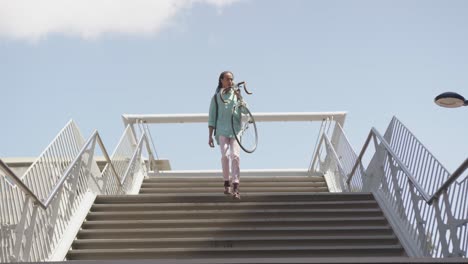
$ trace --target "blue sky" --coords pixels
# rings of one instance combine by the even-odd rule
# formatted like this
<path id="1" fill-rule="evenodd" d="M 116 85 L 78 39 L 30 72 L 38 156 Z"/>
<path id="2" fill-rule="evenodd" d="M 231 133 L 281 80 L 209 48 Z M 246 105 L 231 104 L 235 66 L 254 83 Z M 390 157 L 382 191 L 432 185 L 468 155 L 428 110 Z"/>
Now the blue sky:
<path id="1" fill-rule="evenodd" d="M 216 86 L 219 73 L 224 70 L 232 70 L 237 80 L 246 80 L 255 94 L 246 98 L 254 112 L 297 112 L 348 111 L 345 129 L 356 152 L 360 151 L 371 128 L 375 127 L 383 134 L 392 117 L 397 116 L 443 164 L 451 173 L 468 155 L 468 107 L 453 109 L 440 108 L 433 103 L 433 98 L 442 92 L 455 91 L 468 98 L 468 1 L 274 1 L 258 0 L 224 1 L 220 0 L 178 1 L 84 1 L 61 3 L 55 0 L 32 1 L 24 0 L 5 0 L 0 3 L 0 79 L 2 126 L 0 132 L 0 157 L 38 156 L 70 118 L 75 120 L 86 138 L 95 128 L 99 131 L 109 151 L 113 150 L 123 130 L 121 114 L 207 113 L 210 98 Z M 242 155 L 242 168 L 305 168 L 309 164 L 320 124 L 267 123 L 259 124 L 260 142 L 258 152 Z M 219 153 L 207 147 L 208 133 L 205 123 L 184 125 L 154 125 L 151 130 L 160 158 L 169 158 L 174 169 L 219 169 Z"/>

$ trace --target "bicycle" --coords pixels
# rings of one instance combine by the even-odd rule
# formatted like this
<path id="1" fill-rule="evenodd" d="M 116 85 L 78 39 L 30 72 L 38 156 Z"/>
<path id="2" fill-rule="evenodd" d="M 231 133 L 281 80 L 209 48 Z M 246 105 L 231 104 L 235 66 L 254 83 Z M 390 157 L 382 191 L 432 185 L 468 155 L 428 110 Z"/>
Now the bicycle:
<path id="1" fill-rule="evenodd" d="M 258 135 L 256 126 L 254 118 L 247 106 L 241 94 L 241 89 L 242 87 L 247 94 L 251 95 L 252 93 L 247 90 L 246 83 L 245 81 L 238 83 L 231 87 L 233 90 L 237 98 L 237 104 L 232 108 L 231 125 L 232 129 L 236 139 L 240 146 L 244 151 L 248 153 L 252 153 L 256 150 L 258 142 Z M 221 92 L 219 92 L 219 96 L 222 102 L 226 104 L 226 101 L 223 100 Z"/>

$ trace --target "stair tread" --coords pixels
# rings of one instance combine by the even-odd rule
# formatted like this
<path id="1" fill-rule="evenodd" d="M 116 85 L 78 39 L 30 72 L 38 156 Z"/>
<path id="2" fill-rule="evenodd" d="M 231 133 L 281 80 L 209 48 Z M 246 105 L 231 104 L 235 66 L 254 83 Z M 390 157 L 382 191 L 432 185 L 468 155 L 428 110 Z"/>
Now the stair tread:
<path id="1" fill-rule="evenodd" d="M 178 219 L 174 220 L 169 219 L 159 220 L 89 220 L 84 223 L 97 222 L 110 224 L 115 223 L 178 223 L 182 223 L 205 222 L 209 223 L 220 222 L 284 222 L 305 221 L 314 222 L 321 221 L 319 222 L 328 221 L 349 221 L 356 220 L 354 221 L 373 220 L 385 220 L 385 216 L 363 217 L 356 217 L 351 216 L 347 217 L 330 217 L 317 219 L 316 217 L 307 217 L 285 218 L 260 218 L 238 219 L 233 219 L 229 218 L 223 219 L 219 218 L 215 219 Z"/>
<path id="2" fill-rule="evenodd" d="M 69 252 L 108 252 L 117 251 L 121 253 L 149 252 L 154 251 L 168 252 L 171 251 L 176 252 L 180 251 L 185 252 L 190 251 L 194 252 L 209 251 L 251 251 L 264 250 L 268 251 L 285 250 L 291 250 L 295 251 L 302 250 L 317 250 L 332 249 L 336 250 L 357 249 L 400 249 L 403 247 L 400 245 L 343 245 L 337 246 L 332 245 L 328 246 L 294 246 L 290 247 L 286 246 L 275 246 L 263 247 L 259 246 L 251 247 L 243 247 L 223 248 L 209 247 L 187 248 L 143 248 L 121 249 L 73 249 Z"/>
<path id="3" fill-rule="evenodd" d="M 299 196 L 305 196 L 324 197 L 329 196 L 334 198 L 341 197 L 347 197 L 364 196 L 373 199 L 373 194 L 368 192 L 352 193 L 320 193 L 320 194 L 305 192 L 280 193 L 280 194 L 275 193 L 261 192 L 257 192 L 249 194 L 255 197 L 268 196 L 286 196 L 290 195 Z M 98 197 L 123 197 L 140 196 L 144 194 L 139 194 L 137 195 L 98 195 Z M 216 194 L 193 194 L 187 193 L 181 195 L 188 196 L 206 196 L 210 197 L 217 196 Z M 163 196 L 167 196 L 167 194 L 160 195 L 154 194 L 147 194 L 143 196 L 156 196 L 154 197 Z"/>
<path id="4" fill-rule="evenodd" d="M 377 202 L 368 200 L 370 201 L 344 201 L 340 202 L 320 201 L 289 202 L 244 202 L 240 203 L 231 201 L 227 202 L 205 202 L 183 203 L 172 202 L 163 203 L 146 201 L 139 203 L 129 203 L 123 202 L 108 204 L 94 204 L 91 209 L 92 212 L 133 211 L 131 212 L 142 211 L 183 210 L 193 210 L 193 208 L 197 208 L 199 210 L 214 210 L 222 208 L 227 209 L 286 209 L 290 208 L 301 209 L 338 208 L 380 208 Z"/>
<path id="5" fill-rule="evenodd" d="M 215 231 L 293 231 L 336 230 L 344 231 L 349 230 L 391 230 L 390 226 L 382 226 L 377 225 L 375 226 L 343 226 L 321 227 L 221 227 L 187 227 L 171 228 L 169 231 L 168 228 L 141 228 L 133 229 L 135 228 L 119 229 L 93 229 L 91 230 L 83 229 L 78 232 L 83 233 L 128 233 L 139 232 L 143 233 L 148 232 L 158 232 L 162 231 L 175 232 L 173 231 L 181 232 L 198 231 L 202 232 Z"/>
<path id="6" fill-rule="evenodd" d="M 186 210 L 188 209 L 180 210 L 151 211 L 136 211 L 102 212 L 91 212 L 87 215 L 125 215 L 129 214 L 136 215 L 150 215 L 173 214 L 181 214 L 194 213 L 201 214 L 224 213 L 257 213 L 255 212 L 264 213 L 299 213 L 303 212 L 318 213 L 353 212 L 353 213 L 366 212 L 381 212 L 380 208 L 359 208 L 345 209 L 341 208 L 333 209 L 260 209 L 236 209 L 227 208 L 223 209 L 209 209 L 211 210 L 196 209 Z"/>
<path id="7" fill-rule="evenodd" d="M 328 187 L 324 186 L 325 187 L 305 187 L 303 188 L 293 187 L 290 189 L 280 187 L 276 188 L 263 188 L 260 190 L 256 187 L 252 187 L 252 189 L 246 188 L 240 188 L 242 195 L 250 195 L 258 193 L 260 191 L 266 193 L 274 194 L 277 193 L 288 193 L 295 192 L 300 193 L 323 192 L 328 193 Z M 204 188 L 198 188 L 192 187 L 190 188 L 140 188 L 140 194 L 150 193 L 161 194 L 171 193 L 178 194 L 186 194 L 187 191 L 190 191 L 189 195 L 206 194 L 214 193 L 215 194 L 219 194 L 223 191 L 219 188 L 210 188 L 212 189 Z"/>
<path id="8" fill-rule="evenodd" d="M 349 199 L 350 198 L 359 199 L 364 198 L 374 200 L 372 193 L 355 193 L 351 194 L 347 193 L 342 193 L 338 194 L 326 192 L 317 193 L 305 192 L 286 192 L 280 193 L 262 192 L 248 193 L 242 192 L 242 202 L 247 199 L 258 200 L 259 198 L 272 199 L 278 198 L 293 199 L 293 200 L 301 198 L 314 199 L 328 199 L 333 200 L 345 198 Z M 226 199 L 225 195 L 220 192 L 218 193 L 198 193 L 160 194 L 151 193 L 134 195 L 99 195 L 96 199 L 97 202 L 109 200 L 143 200 L 147 198 L 152 198 L 164 200 L 165 199 L 181 199 L 179 198 L 191 199 L 197 202 L 197 198 L 209 198 L 215 200 L 216 198 L 225 200 Z"/>
<path id="9" fill-rule="evenodd" d="M 80 243 L 116 243 L 139 242 L 167 242 L 178 241 L 182 242 L 187 241 L 243 241 L 270 240 L 338 240 L 375 240 L 394 239 L 397 237 L 394 235 L 353 235 L 331 236 L 309 236 L 256 236 L 252 237 L 240 236 L 218 237 L 209 236 L 199 237 L 166 238 L 129 238 L 97 239 L 79 239 L 75 242 Z"/>
<path id="10" fill-rule="evenodd" d="M 354 256 L 400 256 L 406 253 L 372 193 L 330 193 L 324 176 L 300 176 L 244 177 L 240 188 L 242 200 L 235 200 L 223 194 L 222 177 L 186 177 L 165 175 L 144 179 L 138 195 L 113 195 L 97 197 L 72 246 L 68 253 L 67 259 L 152 259 L 158 261 L 164 259 L 175 261 L 182 259 L 222 259 L 221 263 L 228 263 L 237 259 L 268 258 L 272 256 L 289 257 L 340 256 L 339 252 L 343 252 L 343 257 Z"/>
<path id="11" fill-rule="evenodd" d="M 278 182 L 285 181 L 289 182 L 300 181 L 323 181 L 326 179 L 322 176 L 271 176 L 267 177 L 263 176 L 250 176 L 248 177 L 242 177 L 242 182 Z M 205 177 L 201 176 L 193 177 L 171 176 L 166 177 L 162 176 L 156 176 L 158 177 L 145 178 L 143 182 L 145 183 L 150 182 L 210 182 L 219 182 L 223 179 L 219 177 Z"/>
<path id="12" fill-rule="evenodd" d="M 250 187 L 260 187 L 264 186 L 265 187 L 290 186 L 299 186 L 297 187 L 306 186 L 310 186 L 326 184 L 325 180 L 321 181 L 313 181 L 279 182 L 246 182 L 242 181 L 241 186 Z M 223 187 L 223 181 L 218 181 L 216 182 L 203 182 L 199 183 L 189 182 L 143 182 L 141 186 L 169 187 L 189 186 L 208 187 Z"/>
<path id="13" fill-rule="evenodd" d="M 248 206 L 255 205 L 253 206 L 270 205 L 332 205 L 336 204 L 341 205 L 346 204 L 350 205 L 357 204 L 355 205 L 367 204 L 378 205 L 377 201 L 369 200 L 353 200 L 349 201 L 315 201 L 287 202 L 289 201 L 281 202 L 244 202 L 240 203 L 224 202 L 204 202 L 182 203 L 156 203 L 158 202 L 150 203 L 145 202 L 132 204 L 124 203 L 102 204 L 94 204 L 93 207 L 101 207 L 105 208 L 114 207 L 130 206 L 135 207 L 145 207 L 149 206 L 154 207 L 182 206 L 218 206 L 222 206 L 224 205 L 232 207 L 244 206 Z"/>
<path id="14" fill-rule="evenodd" d="M 314 186 L 264 186 L 260 187 L 252 186 L 243 186 L 238 188 L 242 191 L 246 193 L 259 192 L 264 192 L 269 191 L 276 192 L 280 191 L 285 192 L 302 192 L 306 190 L 315 189 L 320 189 L 325 188 L 328 190 L 327 184 L 317 184 Z M 188 190 L 193 191 L 197 190 L 198 191 L 219 191 L 223 189 L 223 186 L 219 186 L 208 187 L 204 186 L 180 186 L 176 187 L 158 186 L 142 186 L 140 190 L 157 190 L 155 191 L 163 190 L 180 191 L 182 194 Z"/>
<path id="15" fill-rule="evenodd" d="M 337 256 L 331 257 L 259 257 L 238 257 L 234 259 L 230 258 L 213 258 L 193 257 L 189 259 L 163 259 L 140 259 L 134 263 L 147 264 L 255 264 L 326 264 L 339 264 L 374 263 L 390 264 L 397 263 L 405 264 L 412 263 L 416 264 L 431 263 L 441 263 L 441 260 L 432 258 L 424 257 L 417 258 L 413 257 L 395 256 L 386 256 L 382 257 L 376 256 L 368 257 L 345 256 L 347 257 Z M 466 262 L 466 258 L 454 258 L 444 258 L 442 263 L 462 263 Z M 118 259 L 120 260 L 102 261 L 98 262 L 104 264 L 111 263 L 118 264 L 129 263 L 130 259 Z M 86 261 L 85 263 L 99 263 L 96 261 Z"/>

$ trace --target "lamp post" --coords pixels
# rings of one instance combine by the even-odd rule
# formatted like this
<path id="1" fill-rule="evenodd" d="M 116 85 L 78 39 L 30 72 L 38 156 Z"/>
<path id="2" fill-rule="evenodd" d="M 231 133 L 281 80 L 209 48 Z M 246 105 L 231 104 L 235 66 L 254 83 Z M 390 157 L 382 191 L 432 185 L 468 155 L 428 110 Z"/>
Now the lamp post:
<path id="1" fill-rule="evenodd" d="M 468 106 L 468 101 L 464 97 L 457 93 L 453 92 L 445 92 L 435 97 L 434 102 L 438 105 L 442 107 L 453 108 L 464 106 Z"/>

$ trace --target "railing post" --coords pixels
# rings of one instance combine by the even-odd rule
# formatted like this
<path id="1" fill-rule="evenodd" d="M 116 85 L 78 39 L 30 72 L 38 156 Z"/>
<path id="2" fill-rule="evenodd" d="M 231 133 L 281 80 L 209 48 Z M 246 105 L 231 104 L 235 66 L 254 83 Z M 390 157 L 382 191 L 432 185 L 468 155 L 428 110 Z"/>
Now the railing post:
<path id="1" fill-rule="evenodd" d="M 53 239 L 55 230 L 57 226 L 57 222 L 59 217 L 60 203 L 60 201 L 62 198 L 65 186 L 63 184 L 62 186 L 57 194 L 51 203 L 52 205 L 50 209 L 48 209 L 52 211 L 51 215 L 52 215 L 47 224 L 47 235 L 49 240 L 47 241 L 43 241 L 43 245 L 46 245 L 49 249 L 50 250 L 51 245 L 50 240 L 52 240 Z"/>
<path id="2" fill-rule="evenodd" d="M 419 202 L 425 200 L 420 196 L 416 194 L 414 185 L 410 180 L 409 183 L 409 187 L 410 191 L 413 210 L 413 211 L 415 215 L 416 225 L 419 235 L 418 237 L 421 244 L 421 248 L 426 256 L 431 256 L 431 253 L 427 245 L 429 241 L 427 240 L 429 239 L 433 239 L 430 237 L 428 238 L 425 227 L 427 221 L 422 218 L 421 214 L 421 210 L 419 206 Z"/>
<path id="3" fill-rule="evenodd" d="M 31 199 L 29 195 L 25 195 L 25 199 L 23 207 L 23 210 L 21 214 L 20 222 L 18 223 L 14 232 L 15 233 L 15 237 L 13 253 L 12 260 L 15 261 L 23 261 L 20 257 L 23 243 L 23 239 L 26 228 L 26 220 L 29 209 L 29 204 Z M 31 220 L 30 224 L 33 224 Z"/>
<path id="4" fill-rule="evenodd" d="M 372 134 L 373 136 L 372 129 L 369 134 L 359 155 L 356 160 L 354 165 L 351 171 L 347 177 L 347 183 L 349 187 L 350 185 L 350 183 L 355 173 L 355 171 L 360 163 L 361 165 L 362 158 L 365 152 L 366 151 L 371 139 Z"/>
<path id="5" fill-rule="evenodd" d="M 367 168 L 365 172 L 366 177 L 362 177 L 361 181 L 362 183 L 362 191 L 371 192 L 377 190 L 381 184 L 382 180 L 385 176 L 384 168 L 383 163 L 384 165 L 388 154 L 387 153 L 384 146 L 378 142 L 378 140 L 374 133 L 372 133 L 371 138 L 375 148 L 375 153 L 369 163 Z M 363 167 L 361 171 L 364 171 Z"/>
<path id="6" fill-rule="evenodd" d="M 67 211 L 71 208 L 73 204 L 75 199 L 74 197 L 76 189 L 76 184 L 78 180 L 81 167 L 82 163 L 81 157 L 75 165 L 71 173 L 70 180 L 71 182 L 68 189 L 68 199 L 64 202 L 70 205 L 66 207 L 68 208 L 64 208 L 65 212 L 63 217 L 67 217 Z M 58 214 L 60 207 L 60 203 L 62 198 L 65 194 L 66 189 L 65 188 L 65 184 L 63 184 L 59 191 L 58 191 L 53 203 L 53 212 L 49 228 L 49 232 L 48 234 L 50 238 L 53 238 L 53 235 L 57 226 L 57 221 L 60 219 Z"/>
<path id="7" fill-rule="evenodd" d="M 391 180 L 393 185 L 395 196 L 396 201 L 400 217 L 407 220 L 407 216 L 405 211 L 404 204 L 402 197 L 402 190 L 399 184 L 397 176 L 399 170 L 394 163 L 393 158 L 390 156 L 388 160 L 390 167 L 390 172 Z"/>
<path id="8" fill-rule="evenodd" d="M 113 177 L 111 176 L 113 175 L 108 175 L 113 173 L 111 170 L 109 163 L 104 169 L 102 175 L 102 194 L 108 195 L 112 193 L 110 189 L 111 185 L 107 183 L 113 178 L 115 181 L 115 177 Z"/>
<path id="9" fill-rule="evenodd" d="M 436 219 L 438 223 L 438 225 L 439 235 L 442 253 L 443 256 L 448 257 L 450 256 L 449 248 L 449 244 L 447 240 L 446 235 L 448 230 L 448 226 L 449 225 L 444 222 L 438 201 L 436 201 L 433 205 L 435 212 Z"/>
<path id="10" fill-rule="evenodd" d="M 320 165 L 320 160 L 319 162 L 320 157 L 320 153 L 321 147 L 323 143 L 324 139 L 323 138 L 323 133 L 322 135 L 316 149 L 315 150 L 314 156 L 311 164 L 309 168 L 309 172 L 312 173 L 314 172 L 314 169 L 316 165 L 316 163 L 318 160 Z"/>
<path id="11" fill-rule="evenodd" d="M 63 195 L 65 186 L 63 184 L 57 193 L 52 202 L 52 208 L 48 209 L 52 211 L 51 215 L 52 215 L 50 219 L 47 224 L 47 232 L 49 239 L 53 238 L 53 235 L 55 231 L 57 224 L 56 224 L 58 220 L 59 217 L 60 201 Z M 50 247 L 50 241 L 44 241 L 47 246 Z"/>
<path id="12" fill-rule="evenodd" d="M 349 191 L 345 182 L 346 173 L 345 173 L 341 162 L 339 157 L 335 150 L 331 141 L 326 135 L 323 135 L 323 140 L 325 143 L 325 148 L 327 152 L 327 156 L 328 163 L 325 167 L 331 168 L 330 163 L 332 163 L 334 169 L 333 174 L 333 178 L 327 178 L 326 174 L 325 174 L 327 181 L 331 181 L 329 185 L 330 191 L 337 192 Z"/>
<path id="13" fill-rule="evenodd" d="M 25 230 L 25 236 L 26 242 L 23 253 L 23 257 L 22 260 L 28 262 L 31 258 L 30 250 L 31 252 L 33 238 L 35 227 L 37 223 L 36 218 L 37 218 L 38 208 L 40 206 L 35 203 L 33 203 L 33 211 L 32 213 L 29 227 Z"/>
<path id="14" fill-rule="evenodd" d="M 455 219 L 452 212 L 452 208 L 448 198 L 447 190 L 445 189 L 442 193 L 443 197 L 443 201 L 445 206 L 445 208 L 447 215 L 447 225 L 450 231 L 450 239 L 452 243 L 452 252 L 450 256 L 451 257 L 466 257 L 467 252 L 464 252 L 461 248 L 460 238 L 457 235 L 458 228 L 463 225 L 468 223 L 468 221 L 466 220 L 459 220 Z"/>
<path id="15" fill-rule="evenodd" d="M 87 183 L 89 180 L 90 175 L 92 175 L 91 170 L 92 172 L 92 167 L 94 159 L 94 154 L 97 141 L 98 134 L 97 133 L 89 149 L 88 154 L 89 155 L 87 160 L 85 164 L 84 171 L 83 179 L 85 179 Z M 76 174 L 76 178 L 72 181 L 73 190 L 76 190 L 78 185 L 79 177 L 80 170 L 78 170 Z M 75 194 L 76 196 L 75 191 L 70 193 L 70 200 L 74 200 Z M 99 188 L 99 184 L 96 182 L 97 187 Z M 80 165 L 83 161 L 84 160 L 80 160 Z M 96 179 L 92 179 L 96 181 L 98 180 Z M 81 167 L 81 166 L 82 165 L 78 166 Z"/>
<path id="16" fill-rule="evenodd" d="M 323 139 L 324 131 L 323 133 L 325 119 L 323 119 L 321 125 L 320 129 L 318 134 L 316 143 L 314 147 L 313 155 L 311 163 L 310 162 L 309 172 L 312 173 L 316 162 L 318 158 L 319 160 L 320 151 Z"/>
<path id="17" fill-rule="evenodd" d="M 16 262 L 13 260 L 12 249 L 11 245 L 13 241 L 12 242 L 14 228 L 13 227 L 13 226 L 8 224 L 0 223 L 0 253 L 2 254 L 0 258 L 0 261 L 3 261 L 7 260 L 12 262 Z"/>
<path id="18" fill-rule="evenodd" d="M 149 159 L 148 170 L 156 171 L 156 162 L 154 158 L 153 151 L 151 144 L 154 148 L 154 143 L 149 129 L 148 124 L 147 125 L 144 121 L 143 125 L 145 130 L 146 137 L 145 141 L 147 150 L 148 151 Z M 156 149 L 153 150 L 156 151 Z"/>
<path id="19" fill-rule="evenodd" d="M 84 163 L 82 158 L 80 158 L 80 160 L 76 163 L 76 167 L 74 169 L 70 178 L 70 185 L 69 183 L 70 188 L 68 193 L 69 195 L 68 200 L 69 204 L 73 205 L 75 198 L 76 194 L 75 192 L 77 188 L 78 183 L 80 176 L 81 169 L 83 169 L 83 163 Z M 84 168 L 84 173 L 86 173 L 84 177 L 85 179 L 88 175 L 89 171 L 87 167 Z M 89 167 L 89 163 L 85 165 Z"/>

